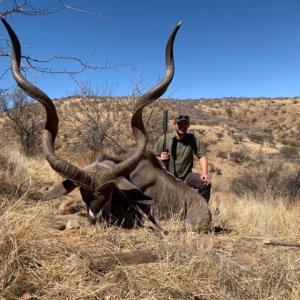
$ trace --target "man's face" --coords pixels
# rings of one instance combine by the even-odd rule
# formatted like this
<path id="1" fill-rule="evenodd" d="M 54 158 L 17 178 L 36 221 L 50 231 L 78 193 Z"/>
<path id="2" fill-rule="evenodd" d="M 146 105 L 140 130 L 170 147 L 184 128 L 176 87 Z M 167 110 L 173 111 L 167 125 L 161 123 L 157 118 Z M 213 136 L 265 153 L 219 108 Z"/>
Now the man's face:
<path id="1" fill-rule="evenodd" d="M 176 132 L 179 137 L 183 137 L 187 132 L 190 125 L 189 121 L 185 120 L 182 120 L 178 122 L 174 122 L 174 127 Z"/>

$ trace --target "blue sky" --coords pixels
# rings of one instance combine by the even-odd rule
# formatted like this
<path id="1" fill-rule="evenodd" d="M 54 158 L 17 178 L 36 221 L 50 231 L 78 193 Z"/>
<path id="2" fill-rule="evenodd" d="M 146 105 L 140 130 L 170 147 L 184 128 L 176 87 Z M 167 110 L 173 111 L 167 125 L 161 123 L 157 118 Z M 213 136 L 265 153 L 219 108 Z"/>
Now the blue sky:
<path id="1" fill-rule="evenodd" d="M 66 56 L 78 57 L 84 60 L 89 59 L 89 64 L 100 65 L 107 63 L 112 65 L 131 64 L 135 65 L 135 70 L 127 66 L 116 70 L 96 71 L 86 71 L 75 78 L 81 83 L 88 83 L 93 90 L 101 94 L 104 86 L 108 86 L 111 94 L 117 96 L 132 95 L 135 85 L 139 82 L 138 86 L 143 89 L 153 87 L 165 74 L 164 49 L 169 36 L 178 21 L 182 21 L 182 26 L 177 35 L 174 47 L 175 65 L 175 77 L 164 97 L 185 99 L 235 97 L 292 97 L 300 94 L 300 0 L 294 0 L 140 0 L 86 0 L 76 2 L 76 7 L 102 13 L 100 17 L 68 11 L 41 17 L 33 17 L 14 14 L 6 18 L 16 32 L 23 46 L 23 53 L 42 59 L 46 59 L 56 54 Z M 78 89 L 72 79 L 65 75 L 45 75 L 29 73 L 28 78 L 32 80 L 52 98 L 58 98 L 74 94 Z M 56 0 L 35 1 L 46 7 L 54 7 Z M 1 59 L 1 68 L 7 67 L 9 63 L 8 59 Z M 1 85 L 10 86 L 11 80 L 0 81 Z M 7 36 L 4 28 L 0 26 L 0 36 Z M 73 67 L 69 62 L 65 62 L 64 67 L 69 69 Z M 11 1 L 2 0 L 2 8 Z M 59 67 L 52 61 L 49 66 L 54 68 Z"/>

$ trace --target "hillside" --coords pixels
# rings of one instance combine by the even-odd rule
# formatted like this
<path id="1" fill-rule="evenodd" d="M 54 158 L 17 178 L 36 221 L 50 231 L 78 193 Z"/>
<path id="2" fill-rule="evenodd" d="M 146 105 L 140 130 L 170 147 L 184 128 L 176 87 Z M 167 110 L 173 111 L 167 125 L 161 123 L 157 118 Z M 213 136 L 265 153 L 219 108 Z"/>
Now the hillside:
<path id="1" fill-rule="evenodd" d="M 245 172 L 266 173 L 271 168 L 278 170 L 285 170 L 286 174 L 296 171 L 299 165 L 300 153 L 300 98 L 287 99 L 283 98 L 273 99 L 224 98 L 220 99 L 178 100 L 172 99 L 162 99 L 146 109 L 144 115 L 149 143 L 147 148 L 152 149 L 155 142 L 162 133 L 162 110 L 169 109 L 169 131 L 172 131 L 174 117 L 178 112 L 191 115 L 191 125 L 190 130 L 198 135 L 205 145 L 208 152 L 210 173 L 215 183 L 214 187 L 226 191 L 234 178 L 242 176 Z M 60 120 L 59 131 L 55 146 L 59 154 L 66 158 L 75 159 L 80 166 L 85 165 L 93 160 L 100 148 L 113 153 L 117 152 L 122 148 L 127 148 L 134 145 L 130 125 L 131 110 L 133 106 L 133 100 L 128 98 L 81 97 L 71 97 L 67 98 L 54 100 Z M 15 134 L 11 131 L 10 124 L 2 117 L 0 121 L 1 127 L 0 131 L 3 141 L 19 148 L 18 140 Z M 38 138 L 36 149 L 41 153 L 40 141 L 44 120 L 44 113 L 38 105 L 34 105 L 38 110 L 38 129 L 35 134 Z M 195 168 L 200 167 L 195 160 Z"/>
<path id="2" fill-rule="evenodd" d="M 212 225 L 215 230 L 203 232 L 192 232 L 175 215 L 171 220 L 159 221 L 168 234 L 160 234 L 154 231 L 150 222 L 146 219 L 144 228 L 128 230 L 101 224 L 91 227 L 87 225 L 85 212 L 65 215 L 58 214 L 58 208 L 63 201 L 78 197 L 78 191 L 51 201 L 36 201 L 32 195 L 37 192 L 44 192 L 60 181 L 61 177 L 51 170 L 40 152 L 40 138 L 34 140 L 35 154 L 29 157 L 20 152 L 22 148 L 6 116 L 2 114 L 0 121 L 2 150 L 0 156 L 1 185 L 0 198 L 0 299 L 179 299 L 300 299 L 300 263 L 299 259 L 300 211 L 299 153 L 300 127 L 300 99 L 210 99 L 188 100 L 162 99 L 147 109 L 144 118 L 149 135 L 149 149 L 162 131 L 162 109 L 169 109 L 169 129 L 172 130 L 172 118 L 177 112 L 190 114 L 192 121 L 191 130 L 198 134 L 207 147 L 213 186 L 210 208 L 213 218 Z M 121 98 L 108 99 L 103 97 L 83 99 L 76 97 L 54 100 L 61 121 L 56 146 L 57 153 L 74 164 L 84 166 L 93 160 L 101 148 L 109 152 L 116 152 L 133 144 L 129 123 L 133 100 Z M 32 105 L 32 112 L 37 111 L 37 136 L 41 137 L 44 114 L 37 105 Z M 274 241 L 295 242 L 289 246 L 275 245 Z M 93 135 L 95 128 L 99 134 Z"/>

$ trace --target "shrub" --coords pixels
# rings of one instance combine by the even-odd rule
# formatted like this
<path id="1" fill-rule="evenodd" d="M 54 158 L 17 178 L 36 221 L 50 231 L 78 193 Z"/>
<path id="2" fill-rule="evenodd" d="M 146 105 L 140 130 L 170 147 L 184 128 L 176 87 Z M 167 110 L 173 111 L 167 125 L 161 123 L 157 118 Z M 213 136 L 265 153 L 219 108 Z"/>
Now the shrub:
<path id="1" fill-rule="evenodd" d="M 220 168 L 216 167 L 212 164 L 210 166 L 210 172 L 212 173 L 216 173 L 218 175 L 222 175 L 222 170 Z"/>
<path id="2" fill-rule="evenodd" d="M 300 142 L 299 141 L 283 138 L 285 139 L 283 139 L 280 141 L 283 145 L 288 146 L 298 147 L 300 146 Z"/>
<path id="3" fill-rule="evenodd" d="M 248 156 L 247 149 L 245 148 L 243 149 L 241 149 L 237 151 L 231 151 L 230 154 L 230 160 L 235 163 L 241 163 L 249 159 L 249 154 Z"/>
<path id="4" fill-rule="evenodd" d="M 229 117 L 232 117 L 233 116 L 233 112 L 232 108 L 228 107 L 227 108 L 226 106 L 225 111 Z"/>
<path id="5" fill-rule="evenodd" d="M 253 142 L 258 143 L 262 145 L 263 145 L 266 140 L 268 140 L 268 134 L 261 132 L 251 132 L 248 134 L 248 138 Z"/>
<path id="6" fill-rule="evenodd" d="M 224 138 L 224 133 L 222 132 L 217 132 L 216 135 L 217 136 L 219 141 L 223 138 Z"/>
<path id="7" fill-rule="evenodd" d="M 245 194 L 251 194 L 255 197 L 261 193 L 262 189 L 261 183 L 259 178 L 257 176 L 253 176 L 253 172 L 245 172 L 245 173 L 236 178 L 231 181 L 230 186 L 230 190 L 234 192 L 236 194 L 240 196 L 244 195 Z"/>
<path id="8" fill-rule="evenodd" d="M 39 134 L 43 127 L 43 119 L 44 111 L 42 110 L 40 105 L 38 105 L 24 93 L 21 90 L 17 89 L 10 94 L 1 95 L 0 100 L 0 109 L 6 114 L 7 118 L 4 125 L 11 130 L 15 135 L 21 147 L 24 154 L 28 156 L 33 156 L 37 154 L 41 153 L 40 139 Z"/>
<path id="9" fill-rule="evenodd" d="M 293 146 L 285 146 L 280 149 L 280 153 L 284 155 L 285 157 L 289 158 L 298 156 L 298 148 Z"/>
<path id="10" fill-rule="evenodd" d="M 232 135 L 232 137 L 236 143 L 241 143 L 243 140 L 244 136 L 241 134 L 236 134 Z"/>
<path id="11" fill-rule="evenodd" d="M 297 199 L 300 199 L 300 170 L 299 170 L 294 173 L 292 173 L 287 176 L 283 179 L 283 187 L 285 191 L 285 192 L 289 197 L 292 202 L 293 202 Z"/>
<path id="12" fill-rule="evenodd" d="M 1 171 L 0 184 L 1 187 L 0 192 L 0 196 L 3 196 L 8 199 L 15 199 L 29 190 L 31 186 L 35 181 L 33 176 L 34 172 L 26 165 L 27 159 L 24 155 L 5 146 L 1 145 L 2 147 L 0 155 L 0 173 Z"/>
<path id="13" fill-rule="evenodd" d="M 219 150 L 217 154 L 216 155 L 217 157 L 226 159 L 227 158 L 228 158 L 227 152 L 225 151 L 220 150 L 220 152 Z"/>
<path id="14" fill-rule="evenodd" d="M 222 175 L 222 170 L 219 168 L 215 168 L 217 175 Z"/>
<path id="15" fill-rule="evenodd" d="M 284 172 L 282 174 L 281 170 L 283 166 L 273 168 L 268 170 L 264 169 L 259 170 L 255 172 L 246 172 L 238 177 L 232 180 L 230 184 L 230 190 L 239 195 L 252 194 L 254 198 L 261 199 L 263 194 L 268 194 L 274 198 L 281 196 L 287 197 L 291 203 L 295 202 L 295 201 L 300 199 L 300 170 L 288 173 Z"/>

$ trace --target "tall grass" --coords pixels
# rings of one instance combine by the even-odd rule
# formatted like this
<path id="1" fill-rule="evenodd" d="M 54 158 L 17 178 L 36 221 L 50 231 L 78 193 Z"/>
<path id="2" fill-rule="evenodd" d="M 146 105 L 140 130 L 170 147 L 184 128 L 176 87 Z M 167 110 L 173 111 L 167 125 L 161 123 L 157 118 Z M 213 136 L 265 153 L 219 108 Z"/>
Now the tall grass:
<path id="1" fill-rule="evenodd" d="M 98 224 L 94 227 L 89 227 L 84 218 L 78 215 L 61 216 L 57 214 L 57 207 L 62 199 L 45 202 L 37 202 L 30 199 L 27 192 L 22 193 L 11 193 L 9 197 L 2 193 L 0 205 L 0 299 L 17 299 L 21 297 L 31 299 L 266 299 L 300 299 L 300 269 L 299 248 L 274 246 L 262 243 L 266 239 L 277 239 L 294 240 L 299 239 L 300 230 L 299 226 L 300 212 L 299 205 L 285 206 L 285 199 L 274 201 L 266 199 L 239 198 L 231 194 L 213 193 L 211 207 L 214 225 L 229 229 L 221 233 L 189 232 L 175 219 L 161 222 L 161 226 L 169 231 L 169 234 L 161 236 L 150 230 L 150 225 L 146 220 L 144 228 L 129 230 Z M 31 184 L 27 183 L 26 188 L 37 189 L 50 178 L 43 176 L 39 179 L 40 169 L 37 162 L 19 159 L 11 171 L 1 169 L 6 175 L 11 188 L 15 188 L 22 177 L 25 183 L 31 177 Z M 103 255 L 108 253 L 133 252 L 146 249 L 158 256 L 159 260 L 145 264 L 108 263 L 103 260 Z M 80 228 L 75 230 L 61 230 L 69 218 L 79 221 Z M 18 175 L 17 169 L 28 170 L 28 174 L 23 171 Z"/>

